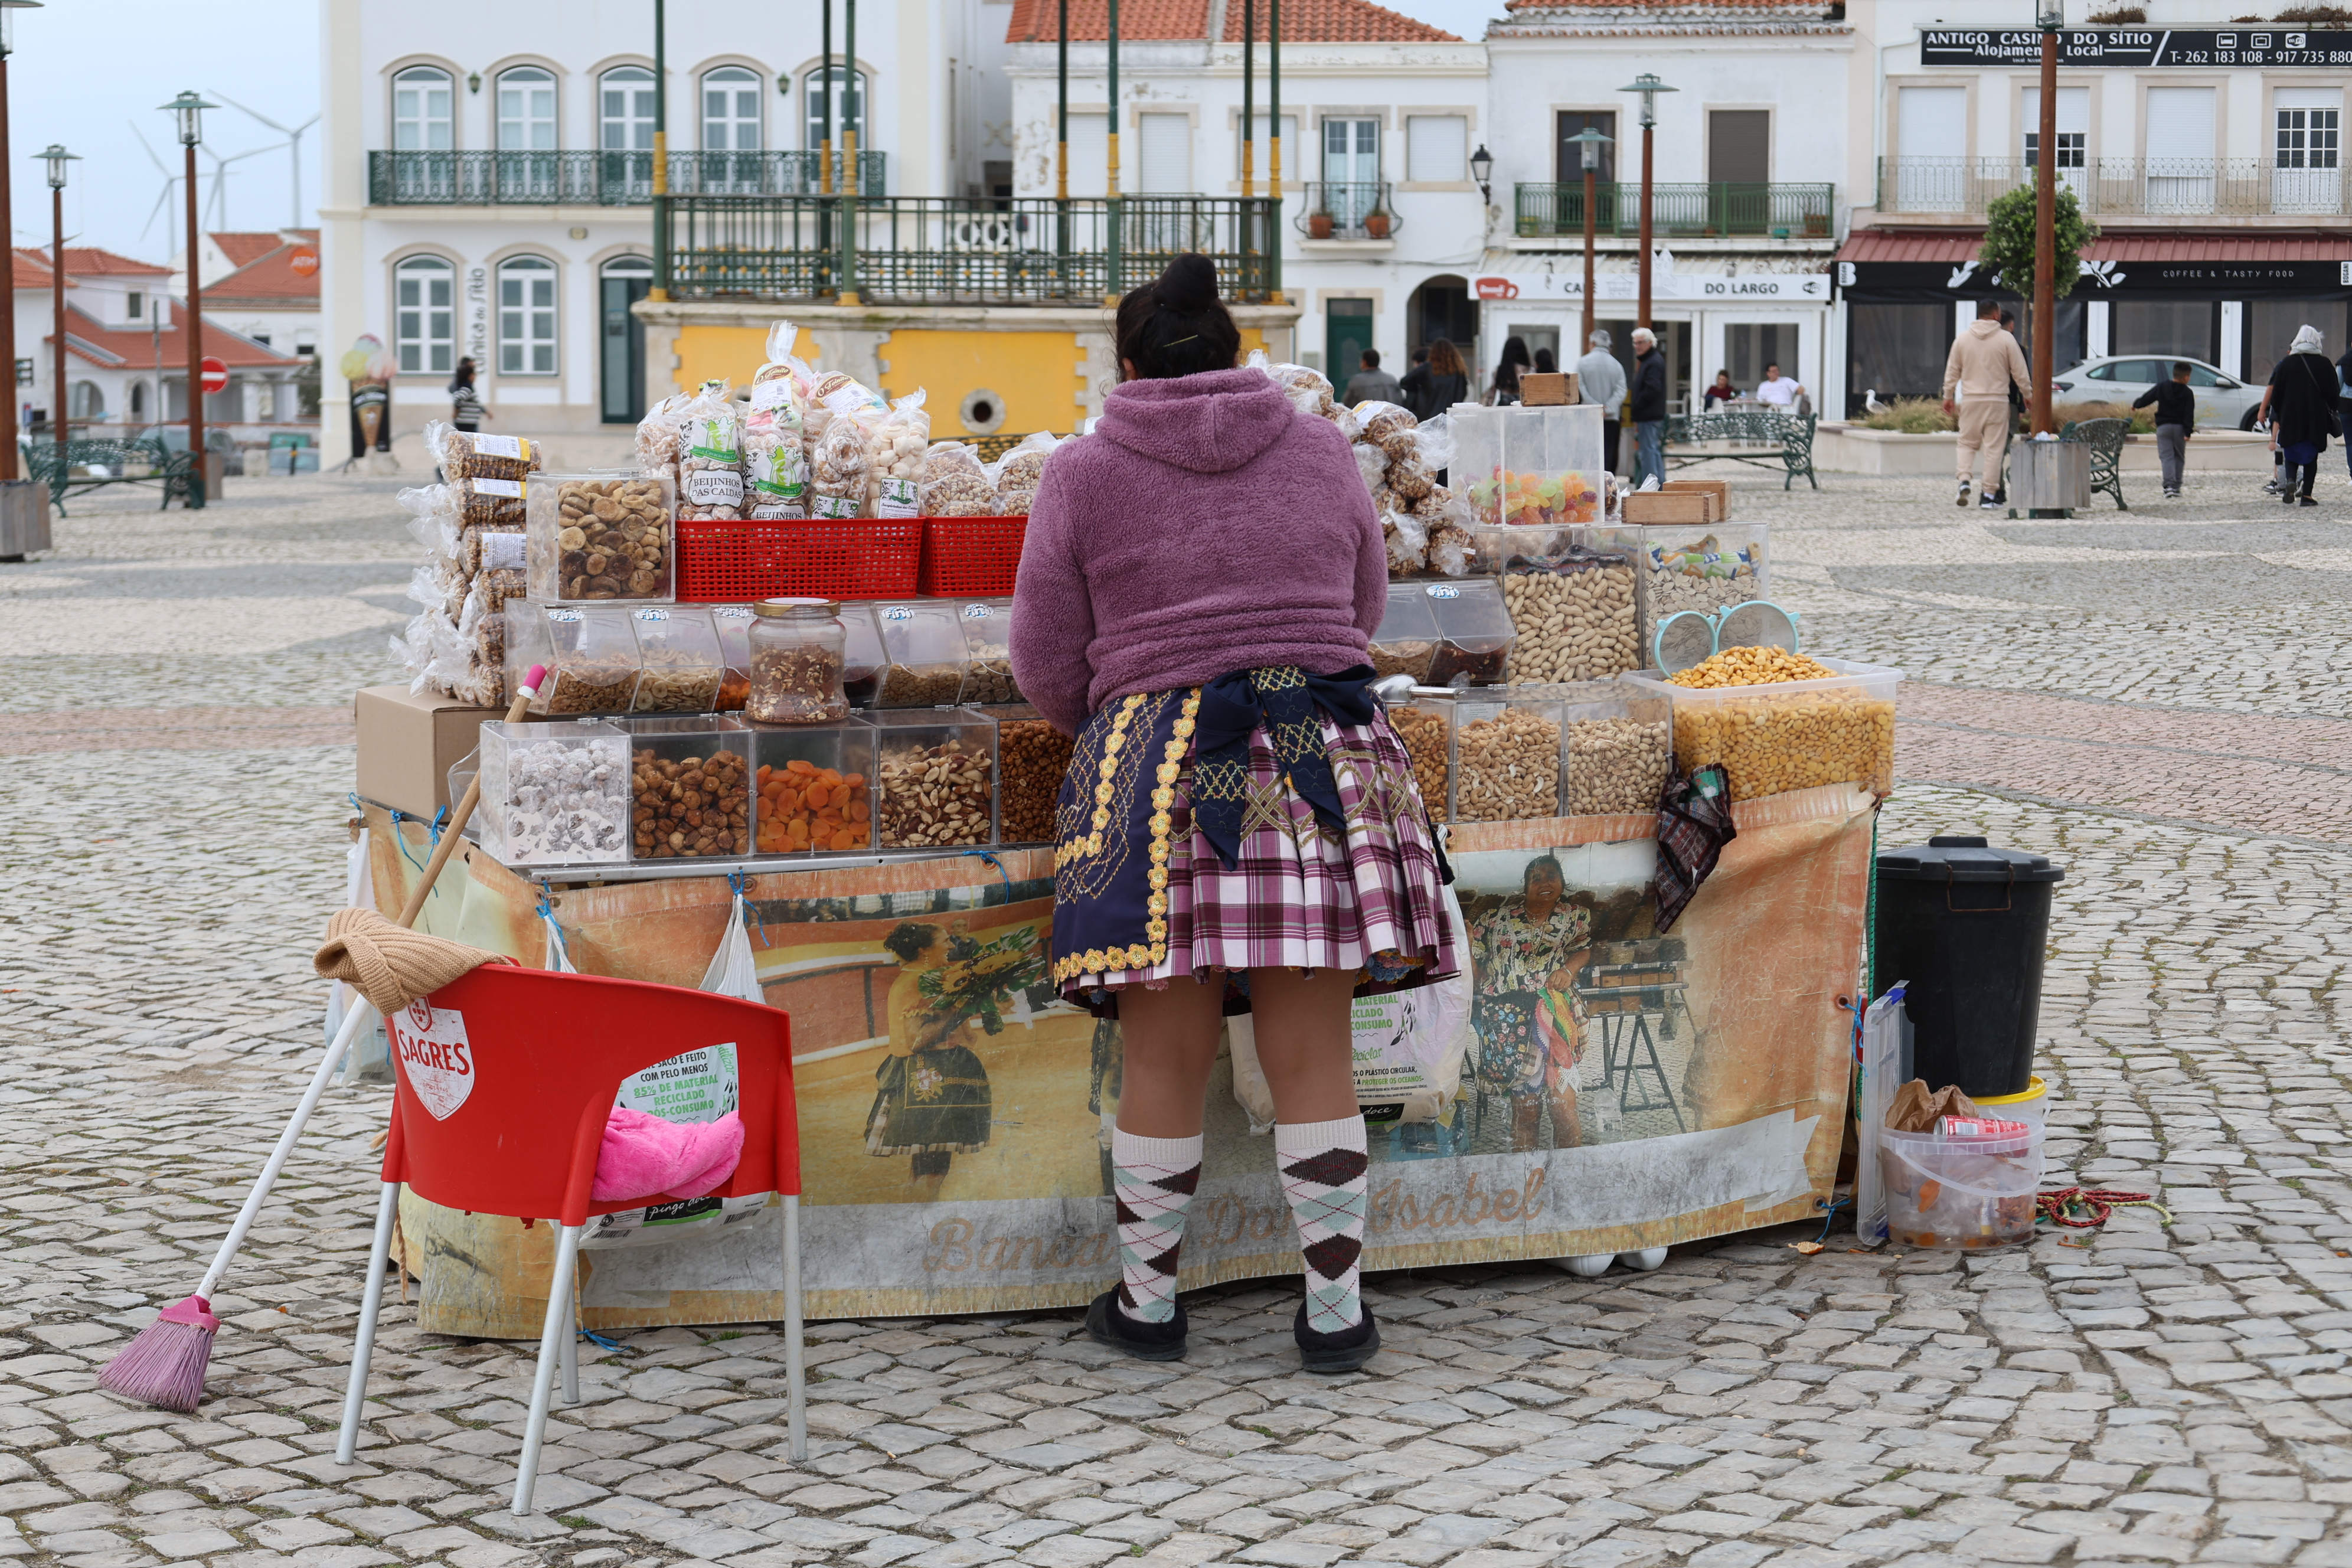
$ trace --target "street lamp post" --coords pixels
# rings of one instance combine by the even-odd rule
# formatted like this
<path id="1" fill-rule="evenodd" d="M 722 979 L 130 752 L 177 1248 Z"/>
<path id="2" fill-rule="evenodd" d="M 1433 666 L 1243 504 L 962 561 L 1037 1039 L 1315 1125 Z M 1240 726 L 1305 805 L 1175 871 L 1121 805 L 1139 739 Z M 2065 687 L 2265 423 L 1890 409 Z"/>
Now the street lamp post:
<path id="1" fill-rule="evenodd" d="M 2039 437 L 2052 432 L 2050 370 L 2053 361 L 2055 180 L 2056 153 L 2056 79 L 2059 46 L 2064 21 L 2063 0 L 2037 0 L 2037 23 L 2041 32 L 2039 129 L 2036 164 L 2037 193 L 2031 407 L 2033 434 Z"/>
<path id="2" fill-rule="evenodd" d="M 1614 140 L 1590 125 L 1568 141 L 1580 149 L 1583 182 L 1584 276 L 1581 336 L 1578 346 L 1580 353 L 1590 347 L 1596 322 L 1595 297 L 1595 267 L 1597 174 L 1601 148 L 1610 144 Z"/>
<path id="3" fill-rule="evenodd" d="M 52 439 L 60 444 L 69 436 L 68 419 L 66 301 L 67 271 L 63 255 L 65 235 L 61 195 L 68 181 L 69 162 L 80 161 L 60 144 L 53 143 L 39 154 L 46 163 L 47 183 L 51 190 L 53 214 L 52 291 L 54 353 L 53 382 Z"/>
<path id="4" fill-rule="evenodd" d="M 1640 183 L 1637 327 L 1652 328 L 1653 153 L 1655 121 L 1654 100 L 1656 93 L 1676 91 L 1653 73 L 1644 72 L 1620 92 L 1639 92 L 1642 100 L 1639 120 L 1642 134 L 1642 160 Z"/>
<path id="5" fill-rule="evenodd" d="M 202 350 L 201 258 L 196 150 L 201 141 L 201 110 L 215 107 L 193 91 L 184 91 L 160 109 L 174 114 L 176 134 L 184 148 L 186 188 L 186 265 L 188 441 L 194 467 L 188 505 L 201 508 L 209 489 L 208 462 L 204 442 Z"/>
<path id="6" fill-rule="evenodd" d="M 15 334 L 13 255 L 9 260 L 6 307 L 0 310 L 0 370 L 5 378 L 9 426 L 5 441 L 0 441 L 0 483 L 14 483 L 19 479 L 17 437 L 22 421 L 16 377 L 16 349 Z M 8 145 L 7 61 L 14 49 L 13 10 L 20 8 L 38 8 L 39 0 L 0 0 L 0 216 L 12 211 L 8 170 L 11 155 Z"/>

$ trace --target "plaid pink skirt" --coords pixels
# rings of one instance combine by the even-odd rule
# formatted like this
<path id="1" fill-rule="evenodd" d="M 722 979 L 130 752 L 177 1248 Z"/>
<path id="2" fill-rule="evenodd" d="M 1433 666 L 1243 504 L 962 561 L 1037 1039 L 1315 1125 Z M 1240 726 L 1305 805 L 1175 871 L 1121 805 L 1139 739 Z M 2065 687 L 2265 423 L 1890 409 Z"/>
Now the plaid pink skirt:
<path id="1" fill-rule="evenodd" d="M 1318 713 L 1345 822 L 1344 836 L 1328 830 L 1287 782 L 1263 726 L 1249 738 L 1250 779 L 1238 855 L 1231 870 L 1191 820 L 1193 690 L 1115 699 L 1082 730 L 1058 806 L 1054 978 L 1065 997 L 1088 1003 L 1126 985 L 1258 967 L 1356 970 L 1370 990 L 1421 985 L 1457 971 L 1459 936 L 1446 914 L 1436 848 L 1408 754 L 1381 713 L 1366 725 L 1343 725 Z"/>

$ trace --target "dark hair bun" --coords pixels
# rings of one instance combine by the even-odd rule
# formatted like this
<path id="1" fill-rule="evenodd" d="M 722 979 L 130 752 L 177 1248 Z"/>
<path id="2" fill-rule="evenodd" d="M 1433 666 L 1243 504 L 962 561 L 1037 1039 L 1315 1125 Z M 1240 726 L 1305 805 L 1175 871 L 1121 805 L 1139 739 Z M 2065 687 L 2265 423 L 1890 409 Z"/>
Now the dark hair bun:
<path id="1" fill-rule="evenodd" d="M 1156 302 L 1165 309 L 1185 314 L 1197 313 L 1218 301 L 1216 268 L 1208 257 L 1198 252 L 1185 252 L 1173 258 L 1153 287 Z"/>

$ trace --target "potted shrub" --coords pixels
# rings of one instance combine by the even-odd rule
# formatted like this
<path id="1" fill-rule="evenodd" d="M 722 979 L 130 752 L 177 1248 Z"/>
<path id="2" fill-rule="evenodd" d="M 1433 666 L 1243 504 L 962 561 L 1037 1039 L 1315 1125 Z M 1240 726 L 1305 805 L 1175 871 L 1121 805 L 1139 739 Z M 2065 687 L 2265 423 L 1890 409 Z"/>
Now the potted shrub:
<path id="1" fill-rule="evenodd" d="M 1391 217 L 1383 208 L 1377 207 L 1365 216 L 1364 225 L 1368 237 L 1377 240 L 1384 240 L 1390 237 L 1391 227 Z"/>
<path id="2" fill-rule="evenodd" d="M 1318 209 L 1308 216 L 1308 235 L 1311 239 L 1327 240 L 1332 237 L 1335 226 L 1333 215 L 1327 209 Z"/>

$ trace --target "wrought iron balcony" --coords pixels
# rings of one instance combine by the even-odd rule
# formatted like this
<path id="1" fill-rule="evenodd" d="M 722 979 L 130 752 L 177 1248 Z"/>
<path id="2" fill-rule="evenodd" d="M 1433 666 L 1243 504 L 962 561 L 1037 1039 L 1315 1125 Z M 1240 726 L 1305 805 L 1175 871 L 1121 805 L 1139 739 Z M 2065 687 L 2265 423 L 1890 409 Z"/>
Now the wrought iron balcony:
<path id="1" fill-rule="evenodd" d="M 1216 263 L 1222 293 L 1243 300 L 1264 300 L 1279 283 L 1273 233 L 1278 205 L 1266 197 L 1146 196 L 1104 199 L 870 198 L 695 195 L 666 197 L 656 216 L 656 243 L 666 249 L 667 286 L 674 299 L 813 300 L 855 292 L 861 300 L 919 303 L 1096 302 L 1157 274 L 1176 253 L 1200 250 Z"/>
<path id="2" fill-rule="evenodd" d="M 644 205 L 653 200 L 651 152 L 591 151 L 376 151 L 369 153 L 371 205 Z M 683 195 L 813 195 L 819 193 L 822 153 L 813 150 L 731 153 L 672 152 L 667 162 L 669 190 Z M 886 153 L 861 150 L 857 155 L 862 195 L 886 195 Z M 835 190 L 844 190 L 845 157 L 837 148 L 833 154 Z"/>
<path id="3" fill-rule="evenodd" d="M 1653 184 L 1653 233 L 1659 238 L 1743 236 L 1827 239 L 1833 231 L 1833 186 L 1830 184 Z M 1515 188 L 1516 233 L 1522 237 L 1580 237 L 1584 228 L 1584 189 L 1581 180 L 1570 183 L 1518 183 Z M 1615 181 L 1595 184 L 1595 231 L 1612 236 L 1637 236 L 1640 226 L 1640 184 Z"/>
<path id="4" fill-rule="evenodd" d="M 1304 188 L 1305 199 L 1292 226 L 1312 239 L 1387 239 L 1402 226 L 1387 182 L 1308 182 Z"/>
<path id="5" fill-rule="evenodd" d="M 2352 212 L 2341 167 L 2286 167 L 2258 160 L 2098 159 L 2056 169 L 2058 181 L 2073 192 L 2085 215 L 2101 218 L 2137 216 L 2332 216 Z M 2023 158 L 1902 158 L 1880 160 L 1877 206 L 1882 215 L 1984 216 L 1992 199 L 2035 180 L 2035 163 Z"/>

